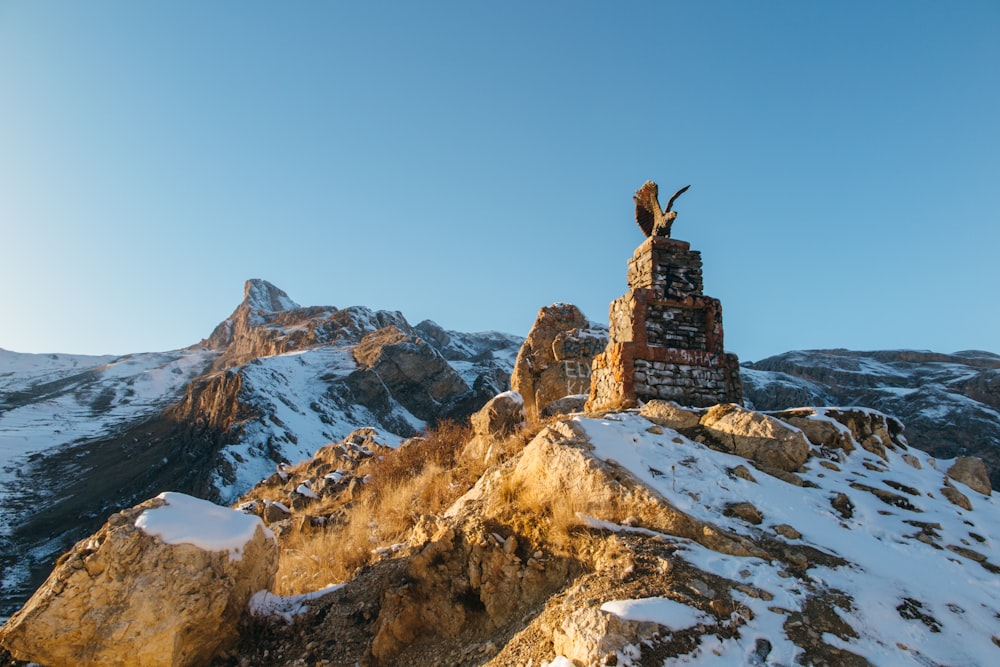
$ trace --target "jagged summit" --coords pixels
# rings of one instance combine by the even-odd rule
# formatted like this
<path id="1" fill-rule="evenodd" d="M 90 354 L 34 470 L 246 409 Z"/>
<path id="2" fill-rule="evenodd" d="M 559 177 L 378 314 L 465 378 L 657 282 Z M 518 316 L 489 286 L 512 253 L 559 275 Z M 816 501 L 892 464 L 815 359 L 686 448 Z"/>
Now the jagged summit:
<path id="1" fill-rule="evenodd" d="M 301 307 L 290 298 L 284 291 L 264 279 L 250 279 L 245 282 L 243 304 L 252 312 L 278 312 L 296 309 Z"/>
<path id="2" fill-rule="evenodd" d="M 288 296 L 286 292 L 265 280 L 256 278 L 245 281 L 244 296 L 242 301 L 228 318 L 217 326 L 205 343 L 207 347 L 215 349 L 228 347 L 238 338 L 246 333 L 250 328 L 262 326 L 273 320 L 276 314 L 299 309 L 299 305 Z"/>

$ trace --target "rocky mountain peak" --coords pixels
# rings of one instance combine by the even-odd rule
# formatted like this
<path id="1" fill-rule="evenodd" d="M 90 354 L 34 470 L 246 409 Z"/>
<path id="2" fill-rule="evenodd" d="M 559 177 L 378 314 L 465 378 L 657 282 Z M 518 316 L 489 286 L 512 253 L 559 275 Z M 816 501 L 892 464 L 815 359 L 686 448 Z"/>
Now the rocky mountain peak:
<path id="1" fill-rule="evenodd" d="M 218 349 L 228 347 L 238 338 L 246 335 L 249 328 L 261 326 L 273 319 L 275 313 L 280 313 L 300 308 L 284 291 L 264 279 L 250 279 L 245 282 L 243 299 L 231 315 L 217 326 L 205 343 L 208 348 Z"/>
<path id="2" fill-rule="evenodd" d="M 301 307 L 289 297 L 286 292 L 265 280 L 261 279 L 250 279 L 245 282 L 244 293 L 244 298 L 241 306 L 245 306 L 251 313 L 264 313 L 281 312 Z"/>

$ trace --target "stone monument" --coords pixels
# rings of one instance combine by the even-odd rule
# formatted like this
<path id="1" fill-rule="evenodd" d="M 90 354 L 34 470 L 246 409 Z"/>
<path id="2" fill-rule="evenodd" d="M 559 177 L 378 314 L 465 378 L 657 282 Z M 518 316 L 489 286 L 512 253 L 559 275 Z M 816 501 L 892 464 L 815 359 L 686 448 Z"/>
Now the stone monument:
<path id="1" fill-rule="evenodd" d="M 673 203 L 688 187 L 681 189 L 670 199 L 666 210 L 660 211 L 656 183 L 646 182 L 636 194 L 636 221 L 648 238 L 635 251 L 628 265 L 628 292 L 611 303 L 609 317 L 609 344 L 593 361 L 589 399 L 586 406 L 588 411 L 628 408 L 653 399 L 671 400 L 685 406 L 705 407 L 721 403 L 743 403 L 737 356 L 724 352 L 721 302 L 703 294 L 701 252 L 691 250 L 689 243 L 668 237 L 677 213 L 670 210 Z"/>

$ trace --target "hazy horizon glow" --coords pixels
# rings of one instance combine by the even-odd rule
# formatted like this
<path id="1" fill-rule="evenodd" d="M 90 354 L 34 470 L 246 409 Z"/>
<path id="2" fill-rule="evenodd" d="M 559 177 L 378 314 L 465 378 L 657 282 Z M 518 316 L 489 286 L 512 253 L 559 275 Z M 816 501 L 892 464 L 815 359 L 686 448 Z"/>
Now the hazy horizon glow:
<path id="1" fill-rule="evenodd" d="M 1000 6 L 993 2 L 771 3 L 432 3 L 95 2 L 0 2 L 0 347 L 14 351 L 113 354 L 182 348 L 200 341 L 239 304 L 245 279 L 264 277 L 301 304 L 400 310 L 413 324 L 428 318 L 451 330 L 527 333 L 539 308 L 559 300 L 577 304 L 592 320 L 606 321 L 609 302 L 625 291 L 626 262 L 643 238 L 632 218 L 632 193 L 649 178 L 666 194 L 692 183 L 678 203 L 674 235 L 703 253 L 705 293 L 723 301 L 726 347 L 747 361 L 802 348 L 1000 350 L 999 308 L 1000 85 Z"/>

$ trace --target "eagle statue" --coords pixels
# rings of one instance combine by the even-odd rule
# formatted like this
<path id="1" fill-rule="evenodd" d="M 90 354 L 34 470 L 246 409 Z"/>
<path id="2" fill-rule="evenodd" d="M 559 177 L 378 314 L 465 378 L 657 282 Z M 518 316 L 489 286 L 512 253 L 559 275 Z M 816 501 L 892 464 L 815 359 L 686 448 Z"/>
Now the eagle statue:
<path id="1" fill-rule="evenodd" d="M 689 189 L 690 185 L 685 186 L 679 190 L 669 199 L 665 209 L 661 211 L 658 199 L 658 184 L 647 180 L 635 194 L 634 199 L 636 205 L 635 212 L 636 221 L 646 237 L 655 236 L 669 238 L 672 225 L 678 214 L 671 210 L 674 202 L 678 197 Z"/>

